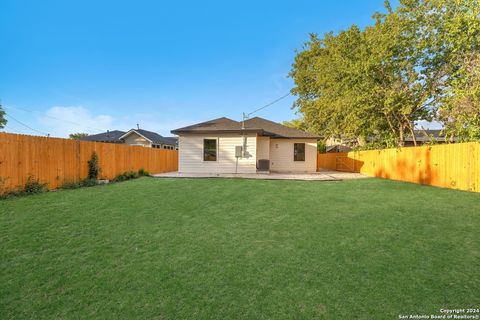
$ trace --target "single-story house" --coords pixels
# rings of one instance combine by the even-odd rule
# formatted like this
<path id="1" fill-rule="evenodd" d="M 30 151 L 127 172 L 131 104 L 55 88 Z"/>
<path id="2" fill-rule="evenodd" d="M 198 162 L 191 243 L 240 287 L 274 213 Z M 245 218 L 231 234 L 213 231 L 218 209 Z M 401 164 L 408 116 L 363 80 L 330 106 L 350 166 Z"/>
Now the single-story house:
<path id="1" fill-rule="evenodd" d="M 339 144 L 337 144 L 333 145 L 327 146 L 325 152 L 328 153 L 335 153 L 348 152 L 353 150 L 351 147 Z"/>
<path id="2" fill-rule="evenodd" d="M 81 140 L 114 143 L 121 143 L 130 145 L 147 147 L 165 149 L 174 150 L 178 149 L 178 139 L 175 137 L 164 137 L 154 132 L 141 129 L 132 129 L 126 132 L 117 130 L 86 136 Z"/>
<path id="3" fill-rule="evenodd" d="M 173 130 L 171 132 L 179 136 L 179 173 L 255 173 L 260 171 L 283 172 L 315 172 L 317 168 L 317 135 L 285 126 L 259 117 L 252 118 L 244 121 L 237 121 L 224 117 L 217 119 Z"/>
<path id="4" fill-rule="evenodd" d="M 426 129 L 424 130 L 414 130 L 415 137 L 417 146 L 419 146 L 433 142 L 437 144 L 442 144 L 450 142 L 456 142 L 458 139 L 454 137 L 450 140 L 446 139 L 442 129 Z M 411 134 L 407 134 L 404 142 L 404 146 L 414 146 L 414 142 Z"/>
<path id="5" fill-rule="evenodd" d="M 455 137 L 448 140 L 445 136 L 442 129 L 423 129 L 421 130 L 414 130 L 414 133 L 417 146 L 420 146 L 431 143 L 442 144 L 452 142 L 456 142 L 459 140 Z M 327 153 L 336 152 L 347 152 L 352 150 L 352 147 L 360 146 L 358 139 L 354 138 L 336 137 L 331 137 L 325 140 L 327 150 L 326 151 Z M 405 132 L 404 145 L 406 147 L 411 147 L 415 145 L 414 140 L 412 136 L 409 132 Z M 367 137 L 365 142 L 370 143 L 380 140 L 382 138 L 371 136 Z"/>

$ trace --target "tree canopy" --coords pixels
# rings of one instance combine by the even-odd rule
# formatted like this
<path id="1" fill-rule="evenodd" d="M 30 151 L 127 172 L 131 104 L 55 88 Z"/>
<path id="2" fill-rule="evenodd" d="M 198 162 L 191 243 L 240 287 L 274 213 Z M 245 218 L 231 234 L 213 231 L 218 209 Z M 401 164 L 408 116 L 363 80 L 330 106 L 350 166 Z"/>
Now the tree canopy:
<path id="1" fill-rule="evenodd" d="M 69 138 L 72 139 L 79 140 L 88 136 L 90 134 L 86 133 L 71 133 L 73 134 L 69 134 Z"/>
<path id="2" fill-rule="evenodd" d="M 480 5 L 478 0 L 401 0 L 397 8 L 392 9 L 389 2 L 385 2 L 386 13 L 375 13 L 373 17 L 375 22 L 363 30 L 354 25 L 348 29 L 335 34 L 331 32 L 321 37 L 313 33 L 309 40 L 297 54 L 290 75 L 296 84 L 291 93 L 299 96 L 294 105 L 302 116 L 302 124 L 296 124 L 326 137 L 343 137 L 356 140 L 361 145 L 368 139 L 379 146 L 389 146 L 402 145 L 406 134 L 414 135 L 415 122 L 422 120 L 438 120 L 445 123 L 445 131 L 452 136 L 462 136 L 464 140 L 480 139 L 480 45 Z"/>
<path id="3" fill-rule="evenodd" d="M 7 122 L 7 121 L 5 117 L 6 114 L 1 104 L 0 105 L 0 129 L 4 128 Z"/>

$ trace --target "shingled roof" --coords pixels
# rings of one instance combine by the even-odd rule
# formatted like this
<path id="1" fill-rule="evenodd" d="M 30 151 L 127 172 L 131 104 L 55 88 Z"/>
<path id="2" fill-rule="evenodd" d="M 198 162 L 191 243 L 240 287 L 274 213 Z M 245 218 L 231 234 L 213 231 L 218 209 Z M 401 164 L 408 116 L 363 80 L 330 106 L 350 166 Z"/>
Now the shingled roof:
<path id="1" fill-rule="evenodd" d="M 271 136 L 277 138 L 313 138 L 317 139 L 320 138 L 318 135 L 304 131 L 289 127 L 283 125 L 260 117 L 255 117 L 245 121 L 245 128 L 260 128 L 264 131 L 264 135 Z"/>
<path id="2" fill-rule="evenodd" d="M 155 144 L 160 144 L 177 145 L 177 137 L 164 137 L 154 132 L 141 129 L 132 129 L 127 132 L 123 131 L 115 130 L 93 135 L 86 136 L 81 140 L 90 141 L 104 142 L 117 143 L 123 143 L 123 137 L 130 133 L 135 132 L 141 135 Z"/>
<path id="3" fill-rule="evenodd" d="M 270 136 L 276 138 L 303 138 L 318 139 L 320 136 L 310 133 L 292 128 L 258 117 L 246 120 L 244 123 L 245 128 L 242 130 L 242 123 L 225 117 L 215 119 L 170 131 L 174 134 L 195 133 L 200 133 L 204 134 L 209 133 L 235 133 L 250 132 L 257 133 L 264 136 Z"/>
<path id="4" fill-rule="evenodd" d="M 89 135 L 81 139 L 81 140 L 90 141 L 104 142 L 117 143 L 122 143 L 122 142 L 119 138 L 125 134 L 127 132 L 116 130 L 112 130 L 114 131 L 109 131 L 102 133 L 93 135 Z"/>
<path id="5" fill-rule="evenodd" d="M 177 142 L 177 138 L 173 137 L 164 137 L 154 132 L 141 129 L 131 129 L 119 138 L 121 138 L 133 132 L 137 133 L 149 140 L 153 143 L 158 144 L 170 144 L 175 145 Z"/>

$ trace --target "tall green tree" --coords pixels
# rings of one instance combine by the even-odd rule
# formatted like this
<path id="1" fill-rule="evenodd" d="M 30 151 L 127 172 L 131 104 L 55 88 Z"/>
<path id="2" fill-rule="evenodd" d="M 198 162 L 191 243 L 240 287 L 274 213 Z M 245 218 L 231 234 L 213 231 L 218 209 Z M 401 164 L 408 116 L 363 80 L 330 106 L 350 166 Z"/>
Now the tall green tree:
<path id="1" fill-rule="evenodd" d="M 303 119 L 294 119 L 290 121 L 284 121 L 282 124 L 288 127 L 297 129 L 302 130 L 306 130 L 305 121 L 304 123 Z"/>
<path id="2" fill-rule="evenodd" d="M 71 133 L 73 134 L 69 134 L 69 138 L 72 139 L 79 140 L 88 136 L 90 134 L 86 133 Z"/>
<path id="3" fill-rule="evenodd" d="M 457 138 L 460 141 L 480 141 L 480 55 L 473 55 L 470 57 L 466 57 L 464 62 L 459 69 L 458 73 L 464 75 L 453 79 L 449 92 L 443 99 L 443 103 L 438 112 L 440 120 L 444 123 L 446 136 L 451 139 Z"/>
<path id="4" fill-rule="evenodd" d="M 6 123 L 7 123 L 7 119 L 5 117 L 6 114 L 1 104 L 0 105 L 0 129 L 5 127 Z"/>
<path id="5" fill-rule="evenodd" d="M 406 134 L 414 135 L 415 121 L 438 119 L 459 102 L 451 99 L 462 90 L 469 98 L 469 102 L 474 101 L 478 77 L 472 74 L 473 63 L 465 63 L 477 49 L 479 17 L 477 0 L 402 0 L 394 11 L 386 1 L 386 13 L 374 13 L 375 24 L 362 30 L 354 26 L 337 34 L 329 33 L 320 38 L 314 34 L 296 57 L 290 75 L 296 83 L 292 91 L 298 98 L 294 105 L 303 116 L 306 127 L 324 136 L 341 136 L 345 138 L 356 138 L 359 144 L 366 140 L 376 139 L 380 146 L 402 145 Z M 458 127 L 458 121 L 450 112 L 447 117 Z M 470 115 L 478 110 L 472 107 Z"/>
<path id="6" fill-rule="evenodd" d="M 456 137 L 461 141 L 480 141 L 480 1 L 476 0 L 449 1 L 443 0 L 428 2 L 432 28 L 429 32 L 428 43 L 433 49 L 428 53 L 433 57 L 437 56 L 437 61 L 441 61 L 444 72 L 444 81 L 443 86 L 439 88 L 438 93 L 435 98 L 439 101 L 437 112 L 438 119 L 444 123 L 446 136 L 451 138 Z"/>

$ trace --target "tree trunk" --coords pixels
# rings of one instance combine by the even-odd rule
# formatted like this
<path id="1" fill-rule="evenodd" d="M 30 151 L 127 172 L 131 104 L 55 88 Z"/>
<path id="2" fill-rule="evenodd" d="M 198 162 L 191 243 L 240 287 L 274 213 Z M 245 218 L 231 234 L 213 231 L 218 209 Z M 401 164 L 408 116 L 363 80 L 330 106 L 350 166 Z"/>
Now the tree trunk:
<path id="1" fill-rule="evenodd" d="M 417 147 L 417 143 L 414 131 L 414 128 L 412 124 L 409 120 L 407 116 L 404 115 L 405 119 L 406 119 L 408 128 L 412 136 L 413 142 L 415 147 L 416 145 Z"/>
<path id="2" fill-rule="evenodd" d="M 399 127 L 399 144 L 398 142 L 399 147 L 403 147 L 404 145 L 404 128 L 405 126 L 402 122 Z"/>

